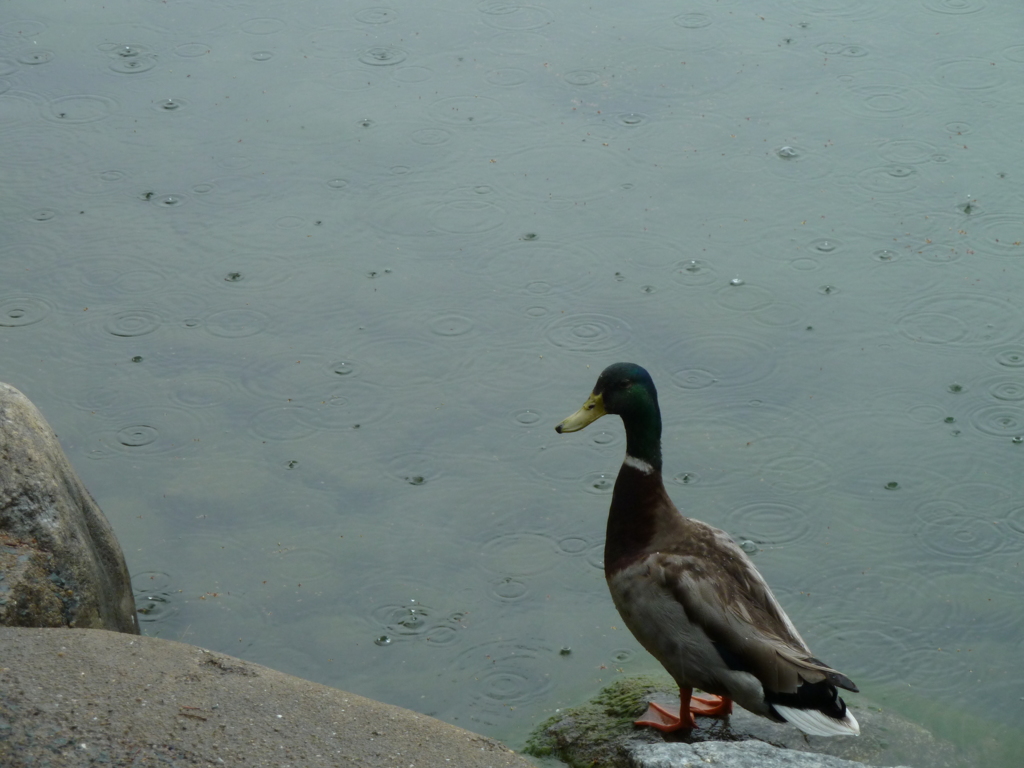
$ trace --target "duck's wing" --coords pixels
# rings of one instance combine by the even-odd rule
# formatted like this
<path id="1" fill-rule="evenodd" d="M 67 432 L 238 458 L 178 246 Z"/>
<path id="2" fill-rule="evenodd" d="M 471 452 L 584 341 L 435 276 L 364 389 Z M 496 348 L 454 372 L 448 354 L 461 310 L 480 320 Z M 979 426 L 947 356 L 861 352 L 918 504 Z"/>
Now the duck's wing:
<path id="1" fill-rule="evenodd" d="M 724 532 L 692 520 L 695 527 L 688 532 L 691 539 L 681 548 L 665 547 L 655 556 L 651 565 L 659 572 L 656 577 L 683 608 L 689 621 L 705 633 L 729 670 L 749 672 L 760 681 L 770 701 L 773 694 L 795 695 L 804 683 L 826 683 L 853 691 L 858 689 L 848 678 L 815 658 L 749 558 Z"/>

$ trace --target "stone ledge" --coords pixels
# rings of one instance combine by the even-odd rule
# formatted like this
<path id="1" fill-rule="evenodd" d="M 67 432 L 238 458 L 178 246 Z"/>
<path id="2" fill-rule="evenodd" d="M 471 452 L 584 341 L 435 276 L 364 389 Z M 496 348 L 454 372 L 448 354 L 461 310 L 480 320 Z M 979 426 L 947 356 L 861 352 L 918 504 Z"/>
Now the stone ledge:
<path id="1" fill-rule="evenodd" d="M 359 766 L 363 768 L 456 766 L 468 768 L 529 768 L 531 763 L 494 740 L 417 713 L 295 677 L 229 656 L 173 641 L 99 630 L 0 628 L 0 765 L 7 767 L 36 766 L 140 765 L 281 767 Z"/>

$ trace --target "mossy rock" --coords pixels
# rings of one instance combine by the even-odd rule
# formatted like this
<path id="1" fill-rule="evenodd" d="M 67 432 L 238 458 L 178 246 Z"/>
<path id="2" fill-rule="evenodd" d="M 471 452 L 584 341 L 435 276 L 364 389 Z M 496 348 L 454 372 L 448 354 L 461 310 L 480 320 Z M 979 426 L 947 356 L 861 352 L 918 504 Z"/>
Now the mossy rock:
<path id="1" fill-rule="evenodd" d="M 978 751 L 957 749 L 951 742 L 939 739 L 922 727 L 885 709 L 864 703 L 861 697 L 850 705 L 862 727 L 862 736 L 831 738 L 806 736 L 791 725 L 775 723 L 736 707 L 733 714 L 726 719 L 697 716 L 698 729 L 665 734 L 650 728 L 636 727 L 633 723 L 651 700 L 664 704 L 678 704 L 678 689 L 668 676 L 643 676 L 621 678 L 605 688 L 592 700 L 577 707 L 564 710 L 535 728 L 522 751 L 537 757 L 554 757 L 575 768 L 626 768 L 633 765 L 630 751 L 641 744 L 674 741 L 688 742 L 757 740 L 777 747 L 822 754 L 873 765 L 927 765 L 931 768 L 977 768 L 985 763 Z"/>
<path id="2" fill-rule="evenodd" d="M 671 686 L 671 680 L 662 677 L 643 676 L 621 679 L 604 688 L 594 699 L 580 706 L 563 711 L 541 724 L 529 737 L 523 751 L 537 757 L 556 757 L 574 768 L 592 768 L 596 766 L 629 765 L 629 759 L 625 748 L 627 742 L 659 741 L 662 737 L 650 729 L 639 729 L 632 723 L 646 708 L 649 697 L 654 693 Z"/>

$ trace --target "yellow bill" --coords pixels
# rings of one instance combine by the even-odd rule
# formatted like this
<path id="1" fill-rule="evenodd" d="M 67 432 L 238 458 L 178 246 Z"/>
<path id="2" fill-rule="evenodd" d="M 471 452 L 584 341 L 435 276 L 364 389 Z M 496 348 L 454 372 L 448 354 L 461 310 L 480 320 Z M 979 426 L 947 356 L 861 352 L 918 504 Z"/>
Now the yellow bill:
<path id="1" fill-rule="evenodd" d="M 582 407 L 555 427 L 557 433 L 565 433 L 579 431 L 606 414 L 602 395 L 591 394 Z"/>

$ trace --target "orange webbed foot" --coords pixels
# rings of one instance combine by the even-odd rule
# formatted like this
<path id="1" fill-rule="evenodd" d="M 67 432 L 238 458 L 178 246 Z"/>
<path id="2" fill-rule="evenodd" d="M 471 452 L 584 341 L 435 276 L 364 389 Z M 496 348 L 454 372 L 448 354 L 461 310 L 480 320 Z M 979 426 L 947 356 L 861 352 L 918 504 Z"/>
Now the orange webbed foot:
<path id="1" fill-rule="evenodd" d="M 682 709 L 673 710 L 652 702 L 645 713 L 638 719 L 634 721 L 635 725 L 648 726 L 664 732 L 671 732 L 683 729 L 692 729 L 698 727 L 688 709 L 685 713 L 685 719 L 682 715 Z"/>
<path id="2" fill-rule="evenodd" d="M 664 732 L 671 732 L 683 729 L 698 728 L 693 714 L 722 717 L 732 713 L 732 700 L 726 697 L 716 695 L 694 696 L 691 689 L 680 689 L 680 706 L 677 711 L 655 703 L 650 703 L 646 712 L 638 720 L 634 721 L 636 725 L 653 727 Z"/>
<path id="3" fill-rule="evenodd" d="M 690 707 L 690 711 L 697 714 L 720 717 L 732 714 L 732 700 L 728 698 L 716 695 L 700 696 L 691 696 Z"/>

